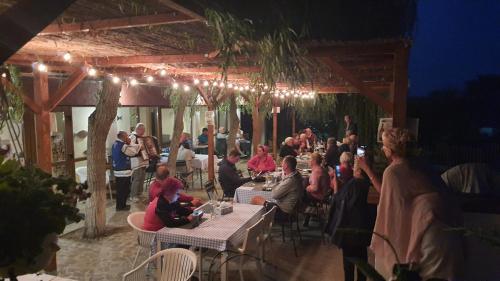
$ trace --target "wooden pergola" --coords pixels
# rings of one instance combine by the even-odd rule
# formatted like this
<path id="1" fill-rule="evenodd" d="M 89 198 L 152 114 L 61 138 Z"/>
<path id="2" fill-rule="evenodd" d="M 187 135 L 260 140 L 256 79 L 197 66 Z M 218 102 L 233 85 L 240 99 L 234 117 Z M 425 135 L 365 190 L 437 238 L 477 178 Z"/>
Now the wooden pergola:
<path id="1" fill-rule="evenodd" d="M 32 1 L 14 1 L 0 12 L 9 15 L 10 20 L 0 26 L 0 33 L 10 34 L 18 39 L 10 41 L 9 55 L 1 58 L 5 63 L 19 66 L 23 74 L 33 78 L 33 91 L 23 96 L 27 111 L 25 118 L 25 146 L 31 146 L 33 161 L 46 171 L 50 171 L 52 166 L 50 143 L 50 123 L 49 112 L 54 111 L 69 98 L 82 92 L 74 90 L 84 81 L 103 79 L 103 73 L 111 74 L 128 79 L 135 78 L 144 80 L 147 75 L 155 75 L 155 81 L 146 87 L 170 85 L 173 80 L 191 84 L 194 77 L 209 80 L 221 78 L 220 59 L 210 40 L 210 33 L 203 16 L 171 0 L 146 1 L 146 7 L 139 12 L 120 8 L 110 1 L 80 0 L 40 1 L 41 2 L 58 2 L 44 7 L 45 15 L 39 15 L 30 9 L 24 11 L 21 6 Z M 354 41 L 347 42 L 333 41 L 303 42 L 312 60 L 326 70 L 314 80 L 314 90 L 320 94 L 357 93 L 365 96 L 393 117 L 394 126 L 406 126 L 406 100 L 408 89 L 408 62 L 410 42 L 402 39 L 386 40 Z M 228 69 L 228 81 L 243 84 L 249 83 L 250 74 L 261 70 L 253 61 L 241 57 L 239 66 Z M 277 112 L 273 109 L 273 152 L 277 152 Z M 199 91 L 210 111 L 215 109 L 209 92 L 200 87 Z M 49 89 L 49 77 L 64 77 L 64 83 L 55 89 Z M 214 149 L 213 136 L 214 126 L 209 124 L 209 155 L 213 155 Z M 214 179 L 214 168 L 213 157 L 209 157 L 209 179 Z M 22 20 L 31 16 L 30 28 L 22 27 L 16 18 Z M 12 34 L 17 30 L 25 30 L 24 43 Z M 36 69 L 36 62 L 43 62 L 48 68 L 48 72 L 41 72 Z M 89 77 L 88 68 L 97 68 L 101 77 Z M 146 95 L 153 99 L 156 94 L 160 101 L 160 91 L 150 90 Z M 62 55 L 67 52 L 71 55 L 71 61 L 66 61 Z M 163 69 L 168 73 L 165 77 L 160 74 Z M 164 106 L 169 103 L 157 101 Z"/>

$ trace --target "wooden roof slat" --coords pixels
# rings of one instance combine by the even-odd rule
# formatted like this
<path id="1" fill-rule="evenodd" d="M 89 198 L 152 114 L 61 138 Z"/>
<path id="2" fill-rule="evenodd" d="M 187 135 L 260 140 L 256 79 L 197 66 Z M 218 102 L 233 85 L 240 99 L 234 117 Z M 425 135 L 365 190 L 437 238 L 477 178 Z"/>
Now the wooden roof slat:
<path id="1" fill-rule="evenodd" d="M 61 33 L 78 32 L 85 32 L 101 30 L 123 29 L 127 28 L 162 25 L 194 22 L 200 20 L 181 13 L 173 12 L 170 13 L 150 15 L 129 17 L 109 19 L 98 20 L 83 22 L 61 24 L 57 23 L 49 25 L 38 34 L 40 35 L 57 34 Z"/>

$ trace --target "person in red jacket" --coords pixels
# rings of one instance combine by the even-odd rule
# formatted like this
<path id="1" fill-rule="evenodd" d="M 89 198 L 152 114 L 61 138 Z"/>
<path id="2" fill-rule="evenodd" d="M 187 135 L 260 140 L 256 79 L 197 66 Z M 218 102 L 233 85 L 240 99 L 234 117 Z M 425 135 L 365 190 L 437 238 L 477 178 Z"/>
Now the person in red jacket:
<path id="1" fill-rule="evenodd" d="M 259 145 L 257 150 L 257 154 L 250 159 L 247 164 L 248 165 L 248 169 L 252 171 L 257 173 L 261 173 L 273 171 L 276 169 L 276 165 L 272 157 L 268 152 L 268 148 L 262 145 Z"/>

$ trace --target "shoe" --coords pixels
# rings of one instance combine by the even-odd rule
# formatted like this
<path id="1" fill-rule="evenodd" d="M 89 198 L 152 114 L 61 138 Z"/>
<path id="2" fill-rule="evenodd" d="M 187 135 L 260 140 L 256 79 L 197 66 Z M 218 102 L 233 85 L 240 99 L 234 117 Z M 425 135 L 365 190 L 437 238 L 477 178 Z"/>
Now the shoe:
<path id="1" fill-rule="evenodd" d="M 127 205 L 121 208 L 116 208 L 116 211 L 129 211 L 131 207 L 130 205 Z"/>

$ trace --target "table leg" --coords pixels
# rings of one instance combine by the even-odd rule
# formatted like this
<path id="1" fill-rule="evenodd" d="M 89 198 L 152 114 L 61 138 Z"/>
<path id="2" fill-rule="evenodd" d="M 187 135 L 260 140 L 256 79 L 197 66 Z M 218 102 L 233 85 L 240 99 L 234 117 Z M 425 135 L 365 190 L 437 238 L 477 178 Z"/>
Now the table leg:
<path id="1" fill-rule="evenodd" d="M 221 254 L 221 266 L 220 271 L 221 277 L 221 281 L 227 281 L 227 277 L 228 271 L 227 273 L 228 265 L 227 261 L 228 257 L 228 253 L 226 251 Z"/>

